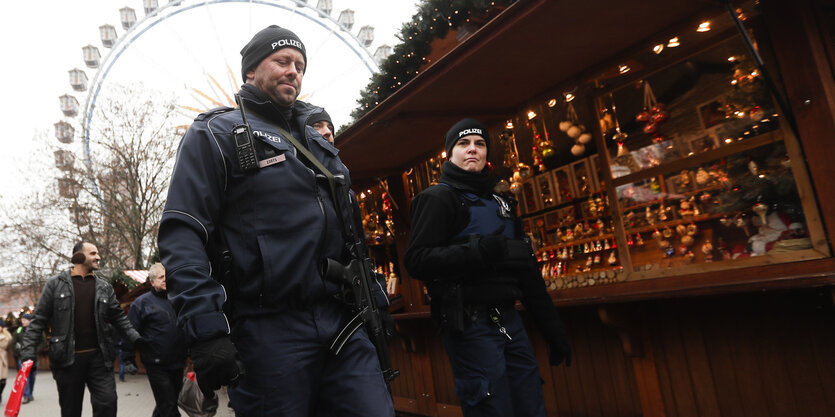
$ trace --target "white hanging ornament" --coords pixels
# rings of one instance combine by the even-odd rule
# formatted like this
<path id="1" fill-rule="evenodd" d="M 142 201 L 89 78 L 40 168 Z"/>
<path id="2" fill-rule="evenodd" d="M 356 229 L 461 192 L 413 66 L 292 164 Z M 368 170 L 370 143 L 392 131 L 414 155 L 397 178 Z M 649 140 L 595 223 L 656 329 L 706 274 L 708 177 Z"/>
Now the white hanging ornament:
<path id="1" fill-rule="evenodd" d="M 574 124 L 570 121 L 563 121 L 559 123 L 559 129 L 564 132 L 567 132 L 573 125 Z"/>
<path id="2" fill-rule="evenodd" d="M 583 126 L 574 125 L 570 127 L 566 133 L 570 138 L 575 139 L 579 138 L 583 132 Z"/>
<path id="3" fill-rule="evenodd" d="M 591 134 L 589 133 L 582 133 L 577 139 L 578 142 L 582 144 L 586 144 L 590 142 L 592 138 Z"/>
<path id="4" fill-rule="evenodd" d="M 585 146 L 581 143 L 575 143 L 570 150 L 573 155 L 578 156 L 579 156 L 585 153 Z"/>

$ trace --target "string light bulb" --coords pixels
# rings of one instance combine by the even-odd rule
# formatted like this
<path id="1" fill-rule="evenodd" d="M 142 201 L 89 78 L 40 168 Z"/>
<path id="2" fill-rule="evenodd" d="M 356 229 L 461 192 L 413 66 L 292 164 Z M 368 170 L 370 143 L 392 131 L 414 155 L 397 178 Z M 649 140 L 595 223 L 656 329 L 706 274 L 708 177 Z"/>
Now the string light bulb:
<path id="1" fill-rule="evenodd" d="M 631 70 L 631 68 L 627 65 L 623 64 L 618 66 L 618 70 L 620 74 L 625 74 Z"/>
<path id="2" fill-rule="evenodd" d="M 672 48 L 680 46 L 680 42 L 678 37 L 672 37 L 668 42 L 667 46 L 668 48 Z"/>
<path id="3" fill-rule="evenodd" d="M 514 127 L 514 125 L 512 121 L 510 120 L 508 120 L 506 124 L 506 128 L 509 129 L 513 129 Z"/>
<path id="4" fill-rule="evenodd" d="M 553 98 L 549 100 L 547 104 L 549 108 L 550 107 L 554 107 L 556 105 L 557 101 L 557 100 Z"/>
<path id="5" fill-rule="evenodd" d="M 700 23 L 697 29 L 697 32 L 707 32 L 711 30 L 711 28 L 710 21 L 705 21 L 701 23 Z"/>
<path id="6" fill-rule="evenodd" d="M 572 101 L 576 97 L 571 93 L 565 93 L 564 96 L 565 96 L 565 100 L 567 103 Z"/>
<path id="7" fill-rule="evenodd" d="M 537 115 L 534 111 L 530 110 L 527 114 L 528 119 L 531 120 L 537 116 Z"/>
<path id="8" fill-rule="evenodd" d="M 663 50 L 664 49 L 664 45 L 662 44 L 656 44 L 652 49 L 652 51 L 656 54 L 660 54 Z"/>

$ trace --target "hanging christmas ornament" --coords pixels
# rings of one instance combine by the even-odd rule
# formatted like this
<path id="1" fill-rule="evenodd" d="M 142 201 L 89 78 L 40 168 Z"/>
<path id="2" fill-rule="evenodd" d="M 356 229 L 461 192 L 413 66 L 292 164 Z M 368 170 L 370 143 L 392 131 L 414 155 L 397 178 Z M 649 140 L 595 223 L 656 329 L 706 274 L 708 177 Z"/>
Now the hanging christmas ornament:
<path id="1" fill-rule="evenodd" d="M 535 115 L 534 117 L 528 120 L 527 122 L 531 127 L 534 138 L 533 143 L 535 144 L 532 148 L 534 160 L 534 164 L 542 173 L 546 168 L 544 163 L 544 159 L 549 158 L 555 155 L 554 145 L 551 140 L 544 121 L 542 125 L 542 134 L 538 130 L 537 119 Z M 543 113 L 542 108 L 540 108 L 540 113 Z"/>
<path id="2" fill-rule="evenodd" d="M 657 132 L 658 126 L 668 118 L 668 114 L 663 108 L 663 104 L 657 102 L 649 83 L 646 79 L 643 83 L 644 87 L 643 106 L 643 110 L 636 115 L 635 120 L 641 123 L 646 123 L 643 128 L 643 132 L 648 135 L 652 135 Z M 664 139 L 655 141 L 658 142 Z"/>
<path id="3" fill-rule="evenodd" d="M 560 122 L 560 130 L 564 131 L 569 138 L 575 139 L 575 144 L 571 149 L 571 153 L 576 156 L 579 156 L 585 153 L 586 149 L 584 145 L 591 141 L 591 135 L 585 132 L 585 127 L 579 124 L 579 119 L 575 109 L 571 101 L 567 101 L 566 112 L 566 121 Z"/>
<path id="4" fill-rule="evenodd" d="M 571 121 L 567 121 L 567 120 L 559 123 L 559 129 L 564 132 L 566 132 L 570 129 L 569 128 L 573 126 L 573 124 Z"/>
<path id="5" fill-rule="evenodd" d="M 577 139 L 577 141 L 581 144 L 586 144 L 590 142 L 593 136 L 589 133 L 582 133 Z"/>

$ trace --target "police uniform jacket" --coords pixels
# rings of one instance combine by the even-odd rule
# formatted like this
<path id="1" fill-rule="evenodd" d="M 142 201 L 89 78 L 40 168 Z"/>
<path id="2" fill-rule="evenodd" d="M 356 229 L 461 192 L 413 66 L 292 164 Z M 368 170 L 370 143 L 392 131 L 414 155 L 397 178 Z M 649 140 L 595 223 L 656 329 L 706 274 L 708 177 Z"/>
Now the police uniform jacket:
<path id="1" fill-rule="evenodd" d="M 349 187 L 349 171 L 337 156 L 338 150 L 305 122 L 310 115 L 320 112 L 321 108 L 299 101 L 290 110 L 272 103 L 267 95 L 252 85 L 246 83 L 240 91 L 252 131 L 257 157 L 263 166 L 254 173 L 245 173 L 238 162 L 232 128 L 243 123 L 238 109 L 220 108 L 200 115 L 182 138 L 159 231 L 159 247 L 167 273 L 168 292 L 188 341 L 203 340 L 230 332 L 229 322 L 222 309 L 225 301 L 233 317 L 273 314 L 292 308 L 302 308 L 337 293 L 337 285 L 322 278 L 318 269 L 326 257 L 344 261 L 344 241 L 336 211 L 327 183 L 305 164 L 302 156 L 274 124 L 293 134 L 326 168 L 345 182 L 344 191 Z M 208 249 L 219 242 L 231 252 L 231 280 L 223 285 L 212 278 Z M 348 199 L 347 192 L 339 192 L 340 198 Z M 341 207 L 347 207 L 347 201 L 341 201 Z"/>
<path id="2" fill-rule="evenodd" d="M 521 223 L 515 213 L 515 200 L 509 195 L 500 196 L 510 207 L 500 209 L 507 218 L 499 222 L 500 213 L 487 212 L 496 219 L 490 219 L 493 223 L 471 218 L 472 206 L 482 204 L 481 199 L 494 199 L 493 187 L 498 180 L 487 173 L 468 173 L 448 161 L 443 164 L 440 184 L 428 187 L 412 200 L 410 212 L 412 219 L 409 242 L 404 258 L 406 268 L 410 275 L 426 282 L 434 303 L 444 295 L 439 293 L 451 283 L 461 285 L 464 305 L 489 307 L 513 304 L 518 298 L 532 314 L 535 322 L 546 338 L 554 337 L 561 332 L 563 325 L 541 278 L 531 246 L 522 236 Z M 506 225 L 502 231 L 508 238 L 508 253 L 501 259 L 486 259 L 478 248 L 478 238 L 493 232 L 497 223 Z M 476 234 L 468 233 L 475 221 L 492 225 Z"/>
<path id="3" fill-rule="evenodd" d="M 36 358 L 38 346 L 41 342 L 43 333 L 46 328 L 51 328 L 49 340 L 49 358 L 51 367 L 65 367 L 73 364 L 75 356 L 75 337 L 74 326 L 75 297 L 70 270 L 67 269 L 49 278 L 46 283 L 40 299 L 35 309 L 33 318 L 24 333 L 20 358 Z M 110 325 L 116 328 L 124 339 L 133 342 L 140 337 L 139 333 L 133 328 L 117 300 L 112 286 L 105 280 L 95 276 L 94 318 L 99 348 L 103 357 L 106 369 L 112 369 L 115 356 L 115 345 L 108 335 L 108 329 Z"/>

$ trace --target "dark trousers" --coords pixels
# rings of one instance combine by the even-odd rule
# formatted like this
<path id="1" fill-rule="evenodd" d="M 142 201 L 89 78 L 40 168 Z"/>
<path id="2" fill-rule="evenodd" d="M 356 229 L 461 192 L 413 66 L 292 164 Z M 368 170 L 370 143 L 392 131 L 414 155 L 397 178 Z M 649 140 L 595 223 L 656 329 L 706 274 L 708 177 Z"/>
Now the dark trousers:
<path id="1" fill-rule="evenodd" d="M 514 307 L 501 308 L 504 327 L 513 340 L 508 339 L 490 319 L 487 311 L 477 311 L 475 320 L 470 328 L 460 333 L 444 332 L 443 341 L 453 372 L 455 383 L 455 389 L 465 417 L 546 417 L 544 398 L 538 366 L 533 350 L 518 313 Z"/>
<path id="2" fill-rule="evenodd" d="M 89 352 L 76 353 L 73 365 L 66 367 L 52 369 L 53 377 L 56 381 L 62 417 L 80 417 L 82 412 L 82 405 L 84 397 L 84 390 L 85 384 L 90 392 L 93 417 L 117 417 L 117 397 L 115 379 L 112 371 L 106 368 L 103 357 L 99 350 Z"/>
<path id="3" fill-rule="evenodd" d="M 330 342 L 349 317 L 344 306 L 334 300 L 305 310 L 293 310 L 270 316 L 248 318 L 235 325 L 233 340 L 244 364 L 246 373 L 237 386 L 228 390 L 231 402 L 237 417 L 308 417 L 329 416 L 352 417 L 394 417 L 392 400 L 384 382 L 374 347 L 369 340 L 364 328 L 355 333 L 345 345 L 339 356 L 334 356 L 328 349 Z"/>
<path id="4" fill-rule="evenodd" d="M 180 417 L 177 401 L 183 384 L 183 369 L 167 369 L 163 367 L 146 365 L 147 376 L 153 393 L 156 404 L 153 412 L 152 417 Z"/>

